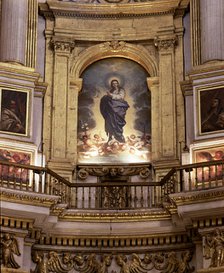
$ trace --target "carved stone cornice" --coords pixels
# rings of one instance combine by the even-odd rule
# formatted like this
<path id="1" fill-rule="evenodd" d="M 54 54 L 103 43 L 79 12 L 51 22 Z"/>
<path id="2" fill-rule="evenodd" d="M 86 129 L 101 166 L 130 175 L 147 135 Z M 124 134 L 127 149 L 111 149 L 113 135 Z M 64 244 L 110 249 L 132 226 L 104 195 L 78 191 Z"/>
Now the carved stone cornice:
<path id="1" fill-rule="evenodd" d="M 50 207 L 55 204 L 59 202 L 60 198 L 61 197 L 41 194 L 32 193 L 30 192 L 26 192 L 15 190 L 3 188 L 0 188 L 0 197 L 1 201 L 12 202 L 18 203 L 21 204 L 34 205 L 38 205 L 44 207 Z"/>
<path id="2" fill-rule="evenodd" d="M 191 238 L 187 234 L 183 233 L 178 233 L 174 234 L 170 233 L 135 236 L 131 235 L 97 235 L 99 236 L 91 235 L 81 235 L 79 236 L 66 234 L 62 235 L 51 233 L 50 235 L 42 234 L 39 240 L 36 241 L 35 248 L 43 248 L 50 250 L 54 250 L 56 245 L 61 251 L 68 249 L 68 245 L 70 248 L 70 250 L 75 247 L 75 251 L 79 252 L 78 248 L 83 248 L 87 247 L 93 250 L 99 250 L 99 246 L 105 249 L 114 251 L 119 252 L 119 251 L 124 252 L 124 249 L 120 249 L 125 246 L 125 251 L 131 252 L 129 248 L 137 247 L 139 252 L 139 250 L 150 249 L 160 249 L 160 250 L 169 248 L 170 249 L 182 249 L 187 247 L 189 248 L 193 246 Z"/>
<path id="3" fill-rule="evenodd" d="M 207 202 L 212 201 L 223 201 L 224 199 L 224 188 L 222 187 L 220 188 L 212 189 L 210 190 L 193 192 L 178 194 L 172 194 L 169 196 L 170 198 L 177 206 L 182 205 L 194 204 Z"/>
<path id="4" fill-rule="evenodd" d="M 138 175 L 142 178 L 148 178 L 151 174 L 151 166 L 149 165 L 139 166 L 135 165 L 137 166 L 119 166 L 121 167 L 113 166 L 80 166 L 79 165 L 77 174 L 79 179 L 85 180 L 89 175 L 93 176 L 100 177 L 108 175 L 112 177 L 121 176 L 131 176 Z"/>
<path id="5" fill-rule="evenodd" d="M 18 218 L 5 216 L 1 215 L 0 218 L 0 226 L 6 228 L 16 228 L 24 230 L 29 230 L 33 228 L 33 226 L 34 220 L 26 219 L 22 218 L 24 219 Z"/>
<path id="6" fill-rule="evenodd" d="M 172 36 L 174 37 L 157 37 L 154 39 L 154 43 L 155 47 L 156 47 L 160 50 L 163 50 L 174 49 L 174 48 L 177 44 L 178 40 L 177 36 Z"/>
<path id="7" fill-rule="evenodd" d="M 181 5 L 179 0 L 171 0 L 149 1 L 139 1 L 139 3 L 122 3 L 122 0 L 103 0 L 105 3 L 97 3 L 97 4 L 90 0 L 90 1 L 87 0 L 85 3 L 76 1 L 75 2 L 67 1 L 49 1 L 46 3 L 39 3 L 40 13 L 45 17 L 50 19 L 60 17 L 88 18 L 108 19 L 115 18 L 127 18 L 153 16 L 157 15 L 170 14 L 177 14 L 179 9 L 186 9 L 187 4 Z M 113 8 L 110 7 L 113 6 Z"/>

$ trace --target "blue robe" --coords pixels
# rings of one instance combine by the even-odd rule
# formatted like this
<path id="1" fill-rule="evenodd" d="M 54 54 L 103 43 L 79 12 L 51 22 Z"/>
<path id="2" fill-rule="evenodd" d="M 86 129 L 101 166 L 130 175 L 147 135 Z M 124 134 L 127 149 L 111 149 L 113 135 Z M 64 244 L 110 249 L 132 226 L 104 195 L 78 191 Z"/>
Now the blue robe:
<path id="1" fill-rule="evenodd" d="M 124 127 L 126 123 L 125 118 L 126 112 L 129 107 L 128 103 L 124 100 L 116 100 L 111 97 L 107 95 L 106 95 L 101 98 L 100 105 L 100 111 L 103 116 L 105 120 L 105 131 L 109 138 L 108 142 L 112 139 L 112 135 L 117 141 L 124 143 L 125 141 L 123 134 L 123 127 Z"/>

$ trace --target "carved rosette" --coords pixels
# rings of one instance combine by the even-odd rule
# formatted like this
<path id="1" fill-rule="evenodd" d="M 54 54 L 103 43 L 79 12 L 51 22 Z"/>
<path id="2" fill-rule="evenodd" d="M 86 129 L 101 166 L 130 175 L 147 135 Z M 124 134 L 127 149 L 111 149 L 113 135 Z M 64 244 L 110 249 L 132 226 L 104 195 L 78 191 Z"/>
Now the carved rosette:
<path id="1" fill-rule="evenodd" d="M 175 37 L 166 37 L 168 38 L 157 37 L 154 39 L 154 43 L 155 47 L 156 47 L 160 50 L 163 50 L 174 49 L 177 44 L 178 40 L 177 36 L 173 36 Z"/>

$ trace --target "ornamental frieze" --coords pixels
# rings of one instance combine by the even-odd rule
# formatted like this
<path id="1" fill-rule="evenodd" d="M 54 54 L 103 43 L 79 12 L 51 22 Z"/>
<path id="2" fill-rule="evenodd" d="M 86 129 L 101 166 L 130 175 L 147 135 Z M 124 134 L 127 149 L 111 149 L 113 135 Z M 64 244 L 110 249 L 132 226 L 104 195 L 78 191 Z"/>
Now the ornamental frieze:
<path id="1" fill-rule="evenodd" d="M 160 273 L 170 273 L 181 272 L 190 273 L 194 271 L 194 267 L 191 267 L 189 263 L 191 261 L 193 253 L 189 250 L 182 252 L 181 256 L 173 251 L 166 253 L 147 253 L 140 255 L 134 253 L 128 256 L 123 254 L 111 255 L 113 254 L 97 255 L 94 252 L 88 255 L 80 254 L 75 254 L 67 252 L 60 254 L 55 251 L 49 251 L 47 254 L 41 251 L 33 250 L 32 257 L 33 261 L 36 265 L 35 271 L 30 271 L 37 273 L 45 273 L 49 272 L 62 273 L 76 272 L 83 273 L 121 273 L 125 272 L 134 273 L 140 273 L 155 272 L 155 270 Z M 110 269 L 112 264 L 116 267 L 116 271 Z"/>
<path id="2" fill-rule="evenodd" d="M 107 3 L 114 4 L 122 4 L 120 3 L 124 4 L 128 3 L 143 2 L 152 2 L 156 0 L 59 0 L 57 1 L 66 2 L 81 3 L 85 4 L 83 3 L 101 4 L 105 4 Z"/>

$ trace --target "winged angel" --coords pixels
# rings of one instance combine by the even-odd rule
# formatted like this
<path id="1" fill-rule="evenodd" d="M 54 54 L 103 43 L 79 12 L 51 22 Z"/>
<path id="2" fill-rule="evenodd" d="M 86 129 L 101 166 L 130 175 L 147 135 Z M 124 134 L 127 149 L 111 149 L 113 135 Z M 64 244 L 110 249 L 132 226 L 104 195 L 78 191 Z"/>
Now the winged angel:
<path id="1" fill-rule="evenodd" d="M 1 262 L 3 265 L 4 266 L 8 268 L 16 268 L 16 269 L 20 267 L 16 261 L 15 262 L 14 254 L 18 256 L 20 256 L 21 255 L 19 251 L 18 243 L 17 241 L 12 234 L 6 233 L 4 233 L 2 237 L 0 242 L 1 250 Z"/>

